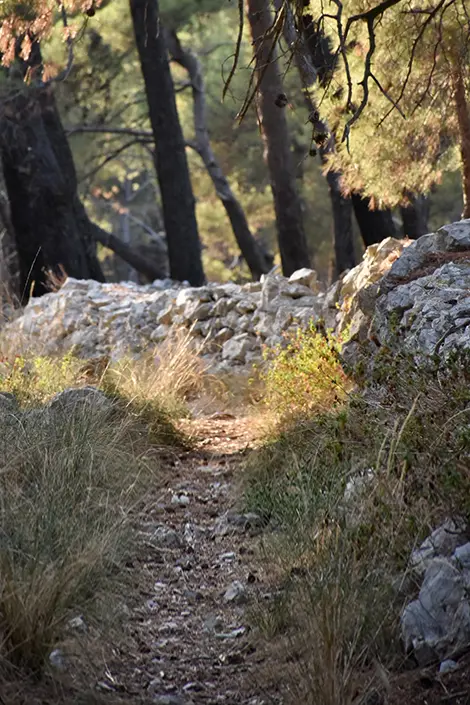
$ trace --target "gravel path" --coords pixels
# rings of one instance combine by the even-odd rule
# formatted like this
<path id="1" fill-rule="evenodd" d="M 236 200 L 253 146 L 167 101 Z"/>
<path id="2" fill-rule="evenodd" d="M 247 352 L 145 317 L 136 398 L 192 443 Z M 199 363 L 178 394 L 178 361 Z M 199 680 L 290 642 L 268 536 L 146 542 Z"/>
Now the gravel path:
<path id="1" fill-rule="evenodd" d="M 235 509 L 239 492 L 238 483 L 243 456 L 254 442 L 256 429 L 252 420 L 235 418 L 227 414 L 216 414 L 203 420 L 186 422 L 184 430 L 193 436 L 195 448 L 177 459 L 158 498 L 149 503 L 141 530 L 142 550 L 131 568 L 139 577 L 140 595 L 130 612 L 126 659 L 127 667 L 122 673 L 122 656 L 115 666 L 121 689 L 140 700 L 158 705 L 209 705 L 223 703 L 230 705 L 265 705 L 282 701 L 260 681 L 259 669 L 264 660 L 257 648 L 246 614 L 256 597 L 263 593 L 262 577 L 256 567 L 255 549 L 260 527 L 258 516 L 242 514 Z M 113 688 L 113 677 L 107 685 Z M 109 668 L 112 677 L 112 663 Z"/>

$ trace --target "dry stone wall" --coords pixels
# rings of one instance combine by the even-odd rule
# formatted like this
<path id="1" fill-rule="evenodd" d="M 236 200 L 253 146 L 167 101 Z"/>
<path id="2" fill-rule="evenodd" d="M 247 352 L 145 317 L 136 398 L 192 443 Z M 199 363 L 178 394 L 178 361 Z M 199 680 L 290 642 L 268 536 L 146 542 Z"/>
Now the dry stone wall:
<path id="1" fill-rule="evenodd" d="M 3 339 L 18 336 L 38 353 L 49 354 L 65 352 L 73 348 L 79 356 L 90 358 L 108 356 L 114 359 L 130 354 L 137 355 L 164 341 L 172 331 L 180 329 L 189 331 L 191 337 L 201 345 L 202 352 L 219 365 L 243 365 L 260 359 L 263 345 L 273 346 L 283 340 L 283 333 L 298 326 L 307 326 L 311 320 L 318 321 L 323 315 L 325 295 L 319 292 L 315 272 L 311 270 L 299 270 L 289 279 L 273 274 L 261 282 L 238 285 L 231 283 L 221 285 L 213 284 L 197 288 L 176 285 L 168 280 L 140 287 L 134 283 L 108 284 L 68 279 L 59 291 L 31 301 L 20 318 L 6 326 L 2 333 Z"/>
<path id="2" fill-rule="evenodd" d="M 37 353 L 49 354 L 65 352 L 73 348 L 79 356 L 89 358 L 107 356 L 115 359 L 128 355 L 139 355 L 162 342 L 175 330 L 186 330 L 212 366 L 221 369 L 249 365 L 261 359 L 263 346 L 273 347 L 285 340 L 285 335 L 312 322 L 346 335 L 349 341 L 344 350 L 345 360 L 353 362 L 364 354 L 370 358 L 383 346 L 424 357 L 437 352 L 444 356 L 456 349 L 470 349 L 470 220 L 464 220 L 445 227 L 414 242 L 390 238 L 368 248 L 361 263 L 326 291 L 321 291 L 314 270 L 301 269 L 288 279 L 273 272 L 260 281 L 243 285 L 211 283 L 198 289 L 164 280 L 143 287 L 133 283 L 109 284 L 68 279 L 59 291 L 31 301 L 18 319 L 4 327 L 0 338 L 23 342 Z"/>

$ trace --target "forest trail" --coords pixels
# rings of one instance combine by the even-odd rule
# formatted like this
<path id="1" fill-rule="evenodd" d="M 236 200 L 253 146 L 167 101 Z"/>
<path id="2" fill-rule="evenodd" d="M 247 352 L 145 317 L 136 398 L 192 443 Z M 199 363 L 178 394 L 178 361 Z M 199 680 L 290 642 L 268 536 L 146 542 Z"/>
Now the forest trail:
<path id="1" fill-rule="evenodd" d="M 125 639 L 118 646 L 119 658 L 108 664 L 108 680 L 100 687 L 118 688 L 127 700 L 130 695 L 134 702 L 153 703 L 157 705 L 195 705 L 225 703 L 229 705 L 264 705 L 282 702 L 274 687 L 264 683 L 263 657 L 259 653 L 250 630 L 247 612 L 263 591 L 262 572 L 257 567 L 255 546 L 261 530 L 255 517 L 241 514 L 237 505 L 240 500 L 240 474 L 243 458 L 256 441 L 257 429 L 256 420 L 218 413 L 209 417 L 183 422 L 183 430 L 192 438 L 193 448 L 173 458 L 164 473 L 164 485 L 159 487 L 158 495 L 148 500 L 141 529 L 141 543 L 129 568 L 136 577 L 137 587 L 130 610 Z"/>

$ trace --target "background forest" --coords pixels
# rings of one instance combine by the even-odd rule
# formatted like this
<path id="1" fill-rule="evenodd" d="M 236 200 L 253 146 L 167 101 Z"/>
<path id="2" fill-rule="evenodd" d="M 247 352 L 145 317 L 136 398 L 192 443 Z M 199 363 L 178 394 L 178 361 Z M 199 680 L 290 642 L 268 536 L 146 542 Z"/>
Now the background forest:
<path id="1" fill-rule="evenodd" d="M 427 11 L 408 3 L 388 2 L 372 17 L 374 59 L 363 3 L 329 3 L 339 14 L 330 14 L 321 2 L 293 3 L 250 0 L 246 8 L 230 0 L 162 0 L 149 18 L 143 1 L 23 2 L 3 2 L 0 47 L 3 57 L 2 81 L 3 245 L 3 270 L 19 259 L 18 296 L 43 294 L 45 273 L 111 280 L 151 281 L 168 275 L 198 285 L 206 279 L 223 281 L 256 278 L 277 263 L 287 275 L 302 266 L 314 266 L 324 284 L 356 264 L 364 247 L 390 236 L 414 238 L 462 215 L 462 185 L 470 191 L 470 150 L 466 71 L 454 67 L 466 66 L 468 31 L 465 2 L 438 2 Z M 337 20 L 343 13 L 350 23 L 347 47 Z"/>
<path id="2" fill-rule="evenodd" d="M 128 0 L 110 0 L 86 15 L 80 12 L 70 18 L 73 25 L 73 62 L 65 80 L 56 83 L 55 96 L 77 170 L 79 195 L 92 221 L 134 247 L 138 247 L 145 258 L 162 257 L 164 227 L 160 194 L 155 171 L 147 101 Z M 228 0 L 162 0 L 160 10 L 164 27 L 198 58 L 205 86 L 207 128 L 212 147 L 222 171 L 243 208 L 252 233 L 265 249 L 277 255 L 275 213 L 255 101 L 248 106 L 242 121 L 236 119 L 243 106 L 253 69 L 252 48 L 249 26 L 245 26 L 237 67 L 224 98 L 223 91 L 232 65 L 239 20 L 238 6 Z M 286 105 L 276 110 L 284 110 L 289 125 L 297 186 L 299 190 L 310 260 L 324 282 L 334 274 L 333 219 L 322 160 L 312 147 L 312 131 L 304 85 L 285 41 L 281 36 L 279 69 L 284 85 Z M 179 116 L 185 138 L 206 278 L 223 281 L 248 277 L 248 268 L 244 266 L 224 208 L 195 144 L 193 96 L 187 70 L 173 59 L 171 65 Z M 389 118 L 386 148 L 382 137 L 371 135 L 366 114 L 354 129 L 354 148 L 373 164 L 372 175 L 357 177 L 359 187 L 373 177 L 377 204 L 382 196 L 393 209 L 392 214 L 397 236 L 404 234 L 398 199 L 386 198 L 391 183 L 400 171 L 400 155 L 403 151 L 402 172 L 410 169 L 410 156 L 401 144 L 406 122 L 397 113 Z M 459 218 L 462 208 L 458 153 L 447 155 L 447 163 L 436 168 L 426 183 L 423 176 L 423 190 L 430 190 L 428 228 L 432 229 Z M 47 71 L 60 72 L 67 63 L 67 45 L 58 15 L 51 33 L 40 43 Z M 98 252 L 107 280 L 139 279 L 137 271 L 101 244 Z M 335 105 L 326 91 L 318 89 L 323 112 L 334 113 Z M 363 247 L 354 222 L 354 244 L 357 260 Z M 378 232 L 375 242 L 391 232 Z M 390 150 L 396 163 L 390 163 Z M 351 173 L 351 162 L 344 171 Z"/>

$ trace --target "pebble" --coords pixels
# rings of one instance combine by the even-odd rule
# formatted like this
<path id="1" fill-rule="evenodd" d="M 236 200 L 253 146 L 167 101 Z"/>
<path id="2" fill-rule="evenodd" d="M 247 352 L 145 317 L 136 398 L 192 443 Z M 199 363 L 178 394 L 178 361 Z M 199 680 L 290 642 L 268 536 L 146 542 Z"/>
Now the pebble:
<path id="1" fill-rule="evenodd" d="M 61 649 L 54 649 L 49 655 L 49 663 L 56 669 L 60 671 L 66 671 L 66 662 L 64 654 Z"/>
<path id="2" fill-rule="evenodd" d="M 235 579 L 226 590 L 223 598 L 226 603 L 231 603 L 239 605 L 247 603 L 247 598 L 246 589 L 244 585 L 239 581 Z"/>
<path id="3" fill-rule="evenodd" d="M 73 618 L 69 620 L 68 624 L 69 628 L 75 631 L 83 633 L 87 632 L 88 628 L 83 616 L 79 615 L 79 616 Z"/>
<path id="4" fill-rule="evenodd" d="M 172 504 L 182 506 L 188 506 L 190 503 L 190 497 L 184 494 L 177 495 L 179 494 L 174 494 L 172 497 L 171 502 Z"/>
<path id="5" fill-rule="evenodd" d="M 205 619 L 203 627 L 205 632 L 220 632 L 223 627 L 223 618 L 219 615 L 211 614 Z"/>
<path id="6" fill-rule="evenodd" d="M 457 662 L 451 659 L 447 659 L 440 663 L 439 672 L 441 674 L 443 674 L 451 672 L 458 668 L 458 666 Z"/>
<path id="7" fill-rule="evenodd" d="M 156 528 L 151 537 L 152 543 L 160 548 L 177 549 L 182 548 L 183 542 L 178 533 L 173 529 L 164 526 L 160 526 Z"/>
<path id="8" fill-rule="evenodd" d="M 175 695 L 169 694 L 162 694 L 160 695 L 155 695 L 151 701 L 156 705 L 186 705 L 184 700 L 180 697 Z"/>

